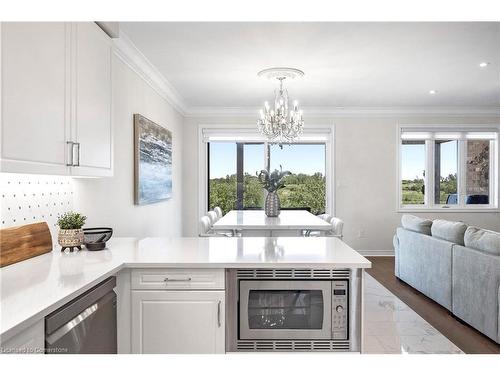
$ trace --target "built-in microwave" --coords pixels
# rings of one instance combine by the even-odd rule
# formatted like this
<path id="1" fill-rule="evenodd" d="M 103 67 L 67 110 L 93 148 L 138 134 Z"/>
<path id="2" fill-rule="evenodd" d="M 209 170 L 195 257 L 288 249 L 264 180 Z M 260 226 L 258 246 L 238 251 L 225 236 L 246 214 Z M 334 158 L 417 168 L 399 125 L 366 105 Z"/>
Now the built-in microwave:
<path id="1" fill-rule="evenodd" d="M 227 314 L 228 330 L 227 335 L 228 351 L 243 350 L 314 350 L 349 351 L 353 349 L 352 342 L 356 343 L 357 330 L 353 330 L 351 325 L 356 325 L 357 307 L 350 299 L 358 296 L 350 291 L 352 282 L 357 290 L 357 280 L 352 278 L 351 270 L 331 270 L 297 269 L 288 270 L 274 269 L 243 269 L 241 270 L 228 270 L 227 279 L 228 298 L 227 303 L 228 309 Z"/>

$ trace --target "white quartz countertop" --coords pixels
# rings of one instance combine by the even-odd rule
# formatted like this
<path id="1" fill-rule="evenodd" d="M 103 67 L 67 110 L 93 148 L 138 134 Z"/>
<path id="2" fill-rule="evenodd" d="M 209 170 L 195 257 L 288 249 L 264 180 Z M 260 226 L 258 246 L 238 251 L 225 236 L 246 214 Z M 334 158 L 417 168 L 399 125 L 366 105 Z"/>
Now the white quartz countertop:
<path id="1" fill-rule="evenodd" d="M 0 337 L 2 341 L 8 339 L 100 282 L 124 268 L 300 268 L 370 268 L 372 263 L 337 238 L 329 237 L 304 238 L 300 237 L 267 238 L 259 237 L 234 238 L 220 237 L 205 237 L 203 238 L 114 238 L 109 241 L 106 250 L 94 252 L 84 250 L 73 253 L 62 253 L 58 250 L 0 269 L 1 294 L 0 298 Z"/>
<path id="2" fill-rule="evenodd" d="M 283 210 L 278 217 L 266 217 L 264 210 L 231 210 L 219 220 L 212 225 L 215 230 L 328 230 L 332 229 L 332 225 L 305 210 Z"/>

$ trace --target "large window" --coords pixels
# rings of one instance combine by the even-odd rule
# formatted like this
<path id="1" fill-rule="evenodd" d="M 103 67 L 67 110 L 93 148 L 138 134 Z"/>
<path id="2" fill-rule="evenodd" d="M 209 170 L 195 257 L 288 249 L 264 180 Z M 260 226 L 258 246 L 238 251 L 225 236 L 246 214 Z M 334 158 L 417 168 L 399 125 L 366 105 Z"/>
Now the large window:
<path id="1" fill-rule="evenodd" d="M 402 191 L 402 203 L 405 205 L 425 205 L 425 191 L 424 186 L 425 174 L 426 158 L 425 141 L 417 140 L 403 140 L 401 147 L 401 156 L 402 173 L 401 187 Z"/>
<path id="2" fill-rule="evenodd" d="M 468 204 L 489 204 L 490 190 L 493 184 L 490 176 L 492 154 L 492 142 L 485 140 L 468 140 L 466 146 L 466 169 L 465 173 L 467 201 Z"/>
<path id="3" fill-rule="evenodd" d="M 209 207 L 213 207 L 220 206 L 225 212 L 236 206 L 237 192 L 237 172 L 236 158 L 237 152 L 235 143 L 217 142 L 213 142 L 209 144 L 208 152 L 209 172 L 208 188 L 209 190 Z"/>
<path id="4" fill-rule="evenodd" d="M 257 171 L 260 171 L 265 162 L 265 146 L 263 143 L 257 144 L 243 144 L 243 169 L 244 187 L 241 193 L 243 196 L 243 209 L 258 208 L 263 207 L 264 203 L 264 196 L 262 193 L 262 188 L 257 178 Z"/>
<path id="5" fill-rule="evenodd" d="M 278 169 L 282 166 L 286 170 L 293 172 L 292 176 L 287 176 L 285 182 L 285 187 L 278 192 L 280 199 L 282 208 L 302 208 L 307 209 L 316 214 L 325 212 L 326 183 L 325 178 L 325 155 L 326 149 L 325 144 L 294 144 L 281 146 L 274 144 L 269 146 L 269 158 L 271 170 Z"/>
<path id="6" fill-rule="evenodd" d="M 481 131 L 476 129 L 424 128 L 401 128 L 400 136 L 399 195 L 399 204 L 402 209 L 486 209 L 498 208 L 498 130 L 494 128 Z"/>
<path id="7" fill-rule="evenodd" d="M 457 187 L 458 165 L 458 140 L 436 140 L 434 143 L 435 160 L 434 167 L 434 187 L 435 185 L 434 201 L 436 205 L 445 205 L 443 204 L 454 205 L 458 203 L 456 198 L 458 193 Z"/>
<path id="8" fill-rule="evenodd" d="M 314 214 L 326 212 L 326 143 L 297 143 L 281 146 L 264 142 L 214 141 L 208 141 L 208 209 L 218 206 L 226 213 L 233 209 L 263 209 L 265 193 L 258 180 L 257 175 L 262 169 L 277 169 L 282 168 L 293 173 L 285 179 L 285 187 L 279 191 L 282 208 L 310 210 Z"/>

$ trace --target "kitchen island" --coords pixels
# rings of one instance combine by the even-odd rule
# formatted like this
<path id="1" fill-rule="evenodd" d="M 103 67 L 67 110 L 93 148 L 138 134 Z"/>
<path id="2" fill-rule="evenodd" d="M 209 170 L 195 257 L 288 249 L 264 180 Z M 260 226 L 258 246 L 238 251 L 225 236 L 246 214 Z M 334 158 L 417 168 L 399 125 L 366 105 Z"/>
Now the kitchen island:
<path id="1" fill-rule="evenodd" d="M 134 325 L 134 297 L 138 301 L 143 294 L 156 297 L 170 289 L 170 297 L 180 297 L 187 293 L 198 293 L 201 301 L 206 298 L 200 294 L 212 291 L 218 291 L 214 306 L 207 306 L 208 312 L 215 314 L 222 312 L 222 316 L 213 317 L 217 322 L 219 340 L 216 344 L 217 352 L 225 351 L 225 313 L 231 310 L 224 299 L 227 286 L 225 272 L 238 269 L 261 270 L 351 270 L 360 281 L 358 288 L 362 288 L 363 269 L 372 267 L 370 262 L 339 239 L 330 237 L 306 238 L 232 238 L 211 237 L 207 238 L 115 238 L 108 242 L 108 249 L 98 252 L 60 253 L 58 249 L 52 252 L 0 269 L 1 293 L 1 307 L 0 336 L 2 345 L 27 331 L 32 331 L 32 335 L 39 335 L 45 316 L 111 276 L 117 275 L 118 313 L 118 351 L 122 353 L 133 352 L 147 352 L 139 341 L 134 341 L 134 329 L 142 329 L 144 325 Z M 188 276 L 185 280 L 175 281 L 173 285 L 166 282 L 170 275 Z M 40 337 L 35 337 L 33 342 L 40 343 Z M 361 338 L 355 350 L 360 351 Z M 143 305 L 138 312 L 146 311 Z"/>

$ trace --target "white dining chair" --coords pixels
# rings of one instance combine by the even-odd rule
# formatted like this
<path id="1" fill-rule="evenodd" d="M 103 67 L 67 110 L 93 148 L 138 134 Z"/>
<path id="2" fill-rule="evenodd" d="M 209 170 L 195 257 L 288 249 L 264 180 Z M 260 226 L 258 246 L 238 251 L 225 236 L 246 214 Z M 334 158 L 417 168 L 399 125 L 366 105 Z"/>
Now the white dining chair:
<path id="1" fill-rule="evenodd" d="M 318 231 L 306 230 L 303 235 L 307 237 L 315 237 L 319 236 L 324 235 L 324 231 Z M 332 216 L 328 214 L 324 213 L 324 214 L 315 215 L 319 218 L 329 223 L 331 222 Z"/>
<path id="2" fill-rule="evenodd" d="M 338 218 L 334 217 L 332 217 L 330 221 L 331 225 L 332 223 L 332 228 L 330 236 L 339 237 L 337 238 L 343 239 L 343 231 L 344 221 Z"/>
<path id="3" fill-rule="evenodd" d="M 218 219 L 222 218 L 223 217 L 223 213 L 221 208 L 217 206 L 213 210 L 217 215 Z"/>
<path id="4" fill-rule="evenodd" d="M 328 214 L 324 213 L 324 214 L 317 215 L 317 217 L 325 221 L 330 222 L 332 218 L 332 216 Z"/>
<path id="5" fill-rule="evenodd" d="M 323 214 L 330 217 L 328 221 L 331 225 L 331 229 L 327 231 L 308 231 L 305 236 L 312 237 L 318 237 L 322 236 L 329 237 L 336 237 L 342 240 L 343 238 L 343 231 L 344 221 L 338 218 L 330 216 L 331 215 Z"/>
<path id="6" fill-rule="evenodd" d="M 202 216 L 200 219 L 199 223 L 200 225 L 200 236 L 208 236 L 211 230 L 211 222 L 209 217 L 207 216 Z"/>
<path id="7" fill-rule="evenodd" d="M 234 236 L 238 237 L 242 236 L 240 234 L 234 231 L 214 231 L 212 225 L 213 225 L 209 216 L 205 215 L 200 218 L 200 230 L 199 237 L 234 237 Z"/>
<path id="8" fill-rule="evenodd" d="M 217 213 L 214 211 L 212 210 L 208 212 L 207 215 L 210 220 L 211 225 L 213 225 L 219 219 Z"/>

